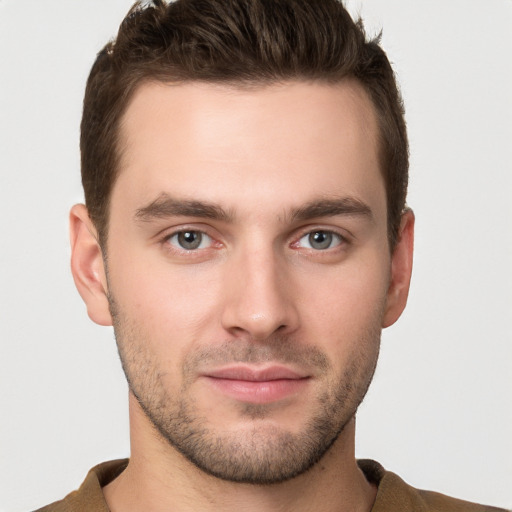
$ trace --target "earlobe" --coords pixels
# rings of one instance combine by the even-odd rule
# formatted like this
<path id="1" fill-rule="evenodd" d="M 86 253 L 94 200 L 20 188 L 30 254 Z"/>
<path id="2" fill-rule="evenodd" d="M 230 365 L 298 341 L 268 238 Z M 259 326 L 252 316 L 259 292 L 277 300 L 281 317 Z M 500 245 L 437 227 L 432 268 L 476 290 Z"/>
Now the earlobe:
<path id="1" fill-rule="evenodd" d="M 395 323 L 403 312 L 407 302 L 412 271 L 414 238 L 414 224 L 415 220 L 413 210 L 407 210 L 402 216 L 398 241 L 393 253 L 391 263 L 391 277 L 387 297 L 386 308 L 382 324 L 383 329 Z"/>
<path id="2" fill-rule="evenodd" d="M 101 248 L 97 239 L 96 231 L 89 217 L 87 209 L 84 204 L 77 204 L 71 209 L 70 216 L 71 268 L 75 284 L 86 305 L 89 317 L 97 324 L 107 326 L 112 324 L 107 295 L 107 280 Z"/>

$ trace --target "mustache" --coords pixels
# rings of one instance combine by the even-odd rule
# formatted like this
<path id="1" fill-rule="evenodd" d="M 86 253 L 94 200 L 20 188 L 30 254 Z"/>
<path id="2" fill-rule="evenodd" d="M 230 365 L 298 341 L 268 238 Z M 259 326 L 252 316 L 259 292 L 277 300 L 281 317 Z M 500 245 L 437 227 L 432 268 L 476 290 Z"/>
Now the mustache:
<path id="1" fill-rule="evenodd" d="M 323 373 L 331 367 L 329 360 L 325 354 L 316 347 L 305 345 L 288 337 L 276 336 L 263 341 L 247 339 L 226 341 L 220 344 L 205 346 L 189 354 L 185 359 L 183 368 L 184 374 L 194 373 L 200 370 L 228 364 L 237 363 L 257 365 L 267 363 L 274 363 L 286 365 L 292 365 L 303 369 L 314 370 Z"/>

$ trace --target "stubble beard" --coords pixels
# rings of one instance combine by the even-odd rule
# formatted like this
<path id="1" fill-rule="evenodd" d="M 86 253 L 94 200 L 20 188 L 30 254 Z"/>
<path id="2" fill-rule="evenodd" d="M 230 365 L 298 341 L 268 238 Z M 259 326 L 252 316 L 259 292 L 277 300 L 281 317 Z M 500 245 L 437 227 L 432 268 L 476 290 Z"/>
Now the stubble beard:
<path id="1" fill-rule="evenodd" d="M 115 301 L 110 296 L 110 307 L 114 323 L 114 329 L 121 362 L 131 391 L 149 420 L 168 443 L 198 468 L 208 474 L 227 481 L 260 485 L 276 484 L 291 479 L 309 470 L 324 456 L 354 416 L 368 389 L 376 367 L 380 343 L 380 323 L 371 326 L 357 344 L 359 351 L 353 355 L 340 378 L 332 379 L 316 397 L 315 407 L 300 431 L 292 432 L 263 420 L 271 415 L 274 404 L 240 404 L 238 411 L 241 419 L 253 421 L 253 427 L 238 432 L 220 431 L 209 424 L 208 418 L 201 415 L 189 390 L 193 382 L 194 370 L 200 362 L 221 363 L 237 362 L 260 363 L 270 361 L 282 363 L 299 363 L 302 367 L 312 369 L 328 378 L 332 366 L 326 356 L 315 347 L 307 347 L 288 337 L 274 337 L 264 343 L 247 341 L 229 342 L 190 354 L 183 364 L 181 389 L 173 395 L 164 382 L 165 369 L 160 368 L 157 356 L 150 351 L 151 343 L 138 328 L 121 315 Z"/>

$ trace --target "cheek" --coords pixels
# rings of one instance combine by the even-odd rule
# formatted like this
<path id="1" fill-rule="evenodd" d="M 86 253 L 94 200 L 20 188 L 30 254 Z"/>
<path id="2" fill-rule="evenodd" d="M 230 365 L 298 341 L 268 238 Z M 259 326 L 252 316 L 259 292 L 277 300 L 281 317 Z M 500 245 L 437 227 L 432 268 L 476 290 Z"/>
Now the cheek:
<path id="1" fill-rule="evenodd" d="M 195 339 L 198 333 L 211 323 L 216 313 L 219 292 L 217 283 L 222 283 L 217 270 L 206 271 L 190 266 L 172 266 L 162 259 L 158 263 L 148 264 L 147 257 L 118 257 L 114 259 L 114 254 L 111 261 L 112 272 L 109 273 L 109 286 L 113 295 L 127 317 L 151 335 L 152 342 L 172 340 L 187 341 Z"/>
<path id="2" fill-rule="evenodd" d="M 350 345 L 368 337 L 369 334 L 379 330 L 385 306 L 389 277 L 389 270 L 387 262 L 381 258 L 373 258 L 341 266 L 328 273 L 323 273 L 321 268 L 319 273 L 309 272 L 307 280 L 303 280 L 301 288 L 297 294 L 308 299 L 302 303 L 303 325 L 316 340 L 325 340 L 324 343 L 331 343 L 333 350 L 342 352 Z"/>

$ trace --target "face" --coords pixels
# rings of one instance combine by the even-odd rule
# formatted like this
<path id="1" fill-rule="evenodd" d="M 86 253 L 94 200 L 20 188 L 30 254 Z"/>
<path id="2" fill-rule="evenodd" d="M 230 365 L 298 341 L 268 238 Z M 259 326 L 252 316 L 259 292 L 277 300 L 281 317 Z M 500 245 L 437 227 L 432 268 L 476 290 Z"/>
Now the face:
<path id="1" fill-rule="evenodd" d="M 393 297 L 393 259 L 388 247 L 385 190 L 377 159 L 376 122 L 370 102 L 357 84 L 346 82 L 335 85 L 289 83 L 248 90 L 193 83 L 182 85 L 144 84 L 137 92 L 123 119 L 121 171 L 111 197 L 105 289 L 125 374 L 141 409 L 171 446 L 203 470 L 226 480 L 256 483 L 281 482 L 305 471 L 324 455 L 354 415 L 370 383 L 377 359 L 381 328 L 395 320 L 402 308 Z M 91 318 L 108 324 L 105 301 L 89 307 Z"/>

